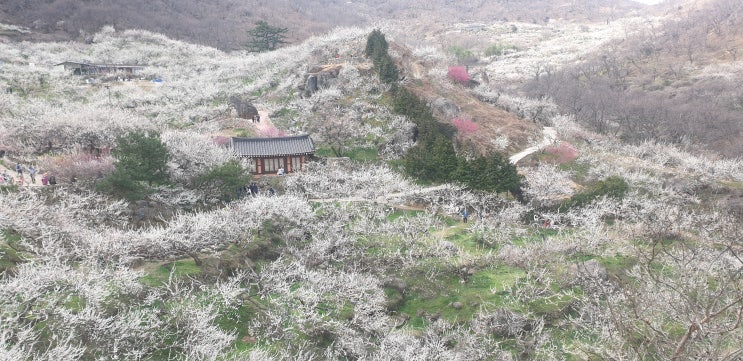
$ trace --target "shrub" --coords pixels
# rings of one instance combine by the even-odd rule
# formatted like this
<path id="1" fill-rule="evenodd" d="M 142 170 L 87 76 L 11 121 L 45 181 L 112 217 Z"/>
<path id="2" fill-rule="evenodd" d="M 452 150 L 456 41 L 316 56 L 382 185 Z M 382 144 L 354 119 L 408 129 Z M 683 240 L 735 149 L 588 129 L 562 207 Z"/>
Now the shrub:
<path id="1" fill-rule="evenodd" d="M 464 134 L 473 133 L 477 131 L 479 127 L 479 125 L 468 119 L 458 118 L 454 118 L 451 122 L 460 134 Z"/>
<path id="2" fill-rule="evenodd" d="M 239 197 L 241 187 L 249 183 L 251 178 L 235 159 L 222 165 L 216 166 L 198 177 L 194 183 L 195 186 L 201 190 L 208 196 L 212 196 L 226 202 Z"/>
<path id="3" fill-rule="evenodd" d="M 231 140 L 230 137 L 222 136 L 214 136 L 213 138 L 213 142 L 219 146 L 227 147 L 231 146 L 230 145 Z"/>
<path id="4" fill-rule="evenodd" d="M 39 163 L 39 169 L 43 172 L 48 172 L 55 175 L 58 180 L 67 182 L 74 178 L 81 180 L 92 180 L 106 176 L 112 173 L 114 169 L 113 159 L 110 155 L 98 156 L 86 153 L 74 153 L 57 156 L 42 158 Z"/>
<path id="5" fill-rule="evenodd" d="M 469 161 L 460 157 L 458 167 L 454 174 L 455 180 L 461 182 L 471 189 L 492 192 L 510 192 L 515 195 L 520 194 L 522 177 L 517 172 L 516 166 L 510 163 L 507 158 L 498 153 L 493 153 L 487 156 L 481 156 Z"/>
<path id="6" fill-rule="evenodd" d="M 510 51 L 513 50 L 518 50 L 517 46 L 512 45 L 508 45 L 496 44 L 488 47 L 485 51 L 485 55 L 488 56 L 498 56 L 506 54 Z"/>
<path id="7" fill-rule="evenodd" d="M 448 77 L 457 82 L 463 85 L 468 85 L 470 82 L 470 76 L 467 71 L 466 67 L 462 66 L 450 66 L 447 73 Z"/>
<path id="8" fill-rule="evenodd" d="M 578 155 L 578 151 L 571 143 L 563 141 L 556 145 L 549 146 L 544 150 L 548 153 L 554 156 L 555 160 L 558 164 L 563 164 L 571 161 L 576 159 Z"/>
<path id="9" fill-rule="evenodd" d="M 478 59 L 471 50 L 467 49 L 457 46 L 452 46 L 448 50 L 455 55 L 459 63 L 470 64 L 476 63 Z"/>

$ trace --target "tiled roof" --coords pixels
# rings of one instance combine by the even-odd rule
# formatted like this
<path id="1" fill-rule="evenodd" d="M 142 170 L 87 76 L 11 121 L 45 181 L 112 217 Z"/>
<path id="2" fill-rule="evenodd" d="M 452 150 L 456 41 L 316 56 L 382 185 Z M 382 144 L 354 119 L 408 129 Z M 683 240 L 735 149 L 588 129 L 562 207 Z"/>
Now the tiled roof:
<path id="1" fill-rule="evenodd" d="M 55 65 L 58 66 L 62 65 L 67 66 L 91 67 L 103 68 L 142 68 L 146 67 L 142 65 L 137 65 L 115 64 L 106 64 L 86 63 L 66 61 L 67 62 L 60 63 Z"/>
<path id="2" fill-rule="evenodd" d="M 232 148 L 238 156 L 249 157 L 261 157 L 280 156 L 304 154 L 312 154 L 315 150 L 314 144 L 309 135 L 302 135 L 298 136 L 269 138 L 244 138 L 232 137 L 231 142 Z"/>

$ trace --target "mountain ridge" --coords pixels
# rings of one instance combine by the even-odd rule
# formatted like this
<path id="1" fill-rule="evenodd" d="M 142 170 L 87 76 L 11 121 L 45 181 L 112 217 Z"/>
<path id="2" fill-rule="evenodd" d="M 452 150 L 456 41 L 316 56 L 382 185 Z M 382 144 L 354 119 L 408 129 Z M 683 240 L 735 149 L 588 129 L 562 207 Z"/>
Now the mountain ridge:
<path id="1" fill-rule="evenodd" d="M 192 0 L 171 1 L 165 0 L 134 0 L 125 2 L 110 0 L 89 1 L 77 0 L 9 0 L 0 5 L 0 22 L 32 28 L 43 35 L 39 39 L 69 40 L 74 39 L 83 41 L 104 26 L 113 26 L 117 29 L 141 29 L 161 33 L 173 38 L 216 47 L 225 50 L 243 49 L 248 39 L 247 32 L 260 20 L 289 29 L 288 40 L 299 41 L 312 35 L 328 31 L 337 26 L 368 25 L 387 20 L 428 24 L 457 21 L 510 20 L 540 23 L 552 18 L 599 21 L 624 16 L 643 7 L 631 1 L 594 0 L 587 2 L 561 0 L 474 2 L 454 2 L 445 0 L 423 1 L 353 1 L 285 0 L 269 1 L 253 0 L 245 2 L 230 0 L 203 2 Z"/>

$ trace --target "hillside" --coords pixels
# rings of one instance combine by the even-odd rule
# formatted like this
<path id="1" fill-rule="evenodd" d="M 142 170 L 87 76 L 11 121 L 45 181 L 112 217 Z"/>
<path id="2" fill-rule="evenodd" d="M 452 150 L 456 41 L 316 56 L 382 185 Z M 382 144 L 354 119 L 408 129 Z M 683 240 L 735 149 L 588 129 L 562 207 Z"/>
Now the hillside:
<path id="1" fill-rule="evenodd" d="M 690 1 L 671 9 L 662 17 L 651 19 L 635 32 L 607 43 L 600 51 L 586 56 L 582 61 L 562 68 L 558 65 L 548 63 L 524 89 L 532 97 L 553 99 L 563 112 L 572 114 L 586 127 L 607 134 L 614 134 L 629 142 L 640 142 L 651 139 L 674 143 L 693 149 L 697 148 L 730 157 L 737 157 L 743 153 L 743 110 L 739 88 L 742 65 L 738 51 L 743 45 L 743 35 L 740 31 L 743 17 L 743 6 L 739 1 L 720 0 L 716 1 Z"/>
<path id="2" fill-rule="evenodd" d="M 138 29 L 161 33 L 172 38 L 228 50 L 244 49 L 248 39 L 247 31 L 260 19 L 289 29 L 288 40 L 297 42 L 340 26 L 363 26 L 388 21 L 406 23 L 413 21 L 423 27 L 439 25 L 442 18 L 447 22 L 507 20 L 540 23 L 553 19 L 567 19 L 600 21 L 623 16 L 641 6 L 631 1 L 594 0 L 580 3 L 565 0 L 452 2 L 443 0 L 427 1 L 376 1 L 372 0 L 356 1 L 283 0 L 269 1 L 254 0 L 241 2 L 226 0 L 205 2 L 193 0 L 167 1 L 163 0 L 97 1 L 67 0 L 7 0 L 0 4 L 0 22 L 31 28 L 35 30 L 21 39 L 58 40 L 85 40 L 104 26 L 112 26 L 119 30 Z"/>
<path id="3" fill-rule="evenodd" d="M 0 163 L 10 169 L 16 162 L 56 174 L 59 184 L 51 186 L 0 185 L 0 360 L 600 360 L 735 360 L 743 357 L 743 279 L 743 160 L 689 152 L 670 143 L 650 140 L 628 143 L 610 133 L 597 133 L 548 97 L 530 99 L 523 90 L 533 79 L 566 70 L 628 36 L 626 28 L 645 29 L 642 16 L 587 23 L 554 19 L 542 24 L 501 19 L 473 27 L 470 22 L 430 28 L 415 37 L 417 24 L 384 24 L 391 59 L 400 75 L 386 83 L 363 53 L 373 27 L 338 28 L 267 53 L 228 52 L 146 31 L 107 26 L 92 34 L 88 42 L 16 41 L 19 37 L 44 38 L 31 29 L 0 24 L 0 114 Z M 442 184 L 422 182 L 406 173 L 407 153 L 423 141 L 415 137 L 423 128 L 396 110 L 400 88 L 418 96 L 438 128 L 453 133 L 437 145 L 452 144 L 463 164 L 478 153 L 512 155 L 533 146 L 538 150 L 517 162 L 521 192 L 483 192 L 464 185 L 462 179 Z M 237 162 L 227 145 L 229 135 L 265 137 L 309 132 L 317 145 L 317 157 L 300 172 L 279 176 L 247 175 L 248 162 Z M 74 75 L 56 64 L 73 59 L 144 66 L 136 77 Z M 260 126 L 240 114 L 250 105 L 265 119 Z M 237 187 L 255 181 L 261 193 L 243 197 Z M 448 74 L 460 64 L 470 79 L 460 83 Z M 481 3 L 514 8 L 523 1 Z M 156 158 L 164 161 L 142 171 L 137 167 Z M 486 175 L 494 179 L 509 170 L 503 167 Z M 457 168 L 457 176 L 470 177 L 465 168 Z M 127 148 L 140 143 L 145 154 Z M 536 146 L 555 137 L 554 145 Z"/>

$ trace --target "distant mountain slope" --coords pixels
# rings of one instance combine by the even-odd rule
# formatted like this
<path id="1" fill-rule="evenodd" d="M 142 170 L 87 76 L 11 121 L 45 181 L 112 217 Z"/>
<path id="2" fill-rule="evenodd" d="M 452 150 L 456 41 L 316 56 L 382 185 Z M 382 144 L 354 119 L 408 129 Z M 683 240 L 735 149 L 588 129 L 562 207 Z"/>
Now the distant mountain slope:
<path id="1" fill-rule="evenodd" d="M 704 145 L 708 149 L 727 156 L 738 157 L 743 151 L 743 93 L 740 89 L 740 83 L 743 79 L 743 30 L 743 4 L 738 0 L 708 0 L 704 1 L 686 1 L 668 9 L 664 18 L 650 21 L 633 35 L 611 42 L 584 60 L 557 72 L 544 72 L 527 86 L 533 97 L 549 97 L 561 105 L 563 112 L 572 114 L 585 125 L 600 132 L 615 134 L 628 141 L 639 142 L 651 139 L 687 145 Z"/>
<path id="2" fill-rule="evenodd" d="M 40 33 L 33 38 L 46 40 L 63 39 L 84 40 L 86 34 L 94 33 L 105 25 L 112 25 L 118 29 L 142 29 L 164 34 L 173 38 L 216 47 L 225 50 L 242 49 L 247 39 L 246 31 L 252 28 L 257 20 L 263 20 L 276 25 L 289 28 L 289 38 L 294 41 L 304 39 L 313 34 L 321 33 L 338 26 L 363 25 L 382 20 L 399 20 L 429 23 L 494 20 L 516 20 L 528 22 L 543 22 L 553 18 L 601 21 L 622 16 L 642 6 L 629 0 L 594 0 L 590 1 L 536 0 L 462 1 L 438 0 L 427 1 L 415 0 L 359 0 L 355 1 L 333 0 L 276 0 L 272 1 L 258 0 L 239 1 L 235 0 L 202 1 L 194 0 L 130 0 L 126 1 L 108 0 L 85 1 L 81 0 L 5 0 L 0 5 L 0 22 L 30 27 Z"/>

